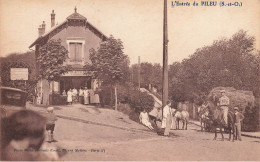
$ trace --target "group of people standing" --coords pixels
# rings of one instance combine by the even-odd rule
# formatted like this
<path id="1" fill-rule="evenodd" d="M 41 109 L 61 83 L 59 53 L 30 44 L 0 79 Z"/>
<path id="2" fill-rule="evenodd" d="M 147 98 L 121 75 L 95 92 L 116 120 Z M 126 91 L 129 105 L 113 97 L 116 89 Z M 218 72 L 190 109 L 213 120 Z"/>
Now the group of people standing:
<path id="1" fill-rule="evenodd" d="M 66 93 L 64 89 L 62 96 L 67 96 L 67 102 L 68 104 L 72 104 L 74 102 L 78 102 L 82 104 L 89 105 L 87 104 L 93 103 L 98 104 L 99 102 L 99 97 L 97 93 L 96 95 L 92 89 L 88 89 L 87 87 L 81 87 L 78 91 L 76 88 L 72 89 L 69 89 L 67 93 Z"/>

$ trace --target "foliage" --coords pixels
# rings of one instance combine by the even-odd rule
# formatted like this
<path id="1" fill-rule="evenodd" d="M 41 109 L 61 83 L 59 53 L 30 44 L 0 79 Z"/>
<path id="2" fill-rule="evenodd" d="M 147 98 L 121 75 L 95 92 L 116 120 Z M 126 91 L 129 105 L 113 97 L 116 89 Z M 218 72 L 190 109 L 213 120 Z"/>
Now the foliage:
<path id="1" fill-rule="evenodd" d="M 38 79 L 43 78 L 41 79 L 45 79 L 49 81 L 59 81 L 62 74 L 63 74 L 69 71 L 71 67 L 63 64 L 64 62 L 68 57 L 68 52 L 64 46 L 62 46 L 61 41 L 60 39 L 56 40 L 55 39 L 51 39 L 45 44 L 39 48 L 39 53 L 37 57 L 37 62 L 39 66 L 39 74 Z"/>
<path id="2" fill-rule="evenodd" d="M 101 80 L 104 84 L 108 84 L 113 86 L 121 82 L 127 81 L 127 79 L 129 79 L 130 72 L 129 74 L 129 60 L 128 56 L 124 54 L 123 49 L 123 44 L 121 40 L 120 39 L 116 39 L 112 36 L 110 36 L 106 41 L 102 42 L 101 41 L 100 48 L 96 51 L 95 49 L 91 49 L 90 52 L 90 57 L 91 63 L 87 63 L 84 67 L 85 67 L 87 73 L 92 71 L 92 77 L 96 79 Z"/>
<path id="3" fill-rule="evenodd" d="M 141 92 L 137 90 L 132 90 L 130 93 L 129 99 L 129 103 L 132 108 L 137 112 L 140 112 L 144 110 L 144 109 L 148 112 L 149 112 L 153 109 L 154 105 L 154 101 L 153 97 L 145 92 Z"/>
<path id="4" fill-rule="evenodd" d="M 49 99 L 51 100 L 49 101 L 51 105 L 63 105 L 67 104 L 67 99 L 66 95 L 65 97 L 60 95 L 60 94 L 53 93 L 52 95 L 51 93 Z"/>
<path id="5" fill-rule="evenodd" d="M 258 127 L 259 120 L 258 116 L 259 112 L 259 107 L 255 106 L 253 107 L 246 107 L 244 114 L 244 117 L 242 130 L 245 131 L 257 131 Z"/>
<path id="6" fill-rule="evenodd" d="M 202 47 L 196 50 L 196 52 L 187 59 L 185 59 L 180 63 L 174 63 L 170 65 L 169 74 L 169 92 L 171 100 L 180 101 L 187 100 L 194 101 L 198 103 L 205 98 L 209 91 L 215 87 L 233 87 L 236 89 L 254 91 L 255 96 L 259 93 L 259 89 L 260 77 L 259 79 L 260 52 L 256 52 L 254 49 L 255 38 L 248 35 L 245 31 L 241 30 L 228 39 L 222 39 L 214 41 L 212 45 Z"/>
<path id="7" fill-rule="evenodd" d="M 100 88 L 100 93 L 99 95 L 102 101 L 101 100 L 102 105 L 108 105 L 112 106 L 112 102 L 113 104 L 115 101 L 114 96 L 115 98 L 113 91 L 113 87 L 110 86 L 112 85 L 108 85 L 102 84 Z M 118 84 L 117 87 L 118 99 L 118 103 L 122 103 L 125 104 L 129 103 L 130 99 L 130 93 L 133 89 L 132 85 L 131 85 L 127 83 L 121 83 L 123 84 Z"/>
<path id="8" fill-rule="evenodd" d="M 110 105 L 111 107 L 113 102 L 114 104 L 114 97 L 113 99 L 114 94 L 113 91 L 113 87 L 110 87 L 112 86 L 102 84 L 100 88 L 100 90 L 99 94 L 101 106 L 104 107 L 106 105 Z"/>
<path id="9" fill-rule="evenodd" d="M 37 83 L 35 79 L 35 56 L 33 52 L 25 52 L 27 53 L 19 54 L 17 53 L 11 54 L 8 56 L 4 58 L 0 58 L 1 66 L 1 82 L 2 86 L 12 87 L 21 89 L 27 92 L 28 94 L 27 99 L 32 101 L 35 96 L 36 96 L 35 89 Z M 10 75 L 10 69 L 12 68 L 28 68 L 28 79 L 27 81 L 17 80 L 12 81 Z"/>
<path id="10" fill-rule="evenodd" d="M 130 90 L 134 88 L 130 85 L 126 83 L 125 83 L 123 84 L 118 85 L 118 102 L 120 103 L 124 103 L 124 104 L 129 102 Z"/>
<path id="11" fill-rule="evenodd" d="M 133 110 L 130 106 L 129 104 L 119 104 L 118 107 L 118 111 L 123 112 L 121 113 L 125 114 L 129 116 Z"/>
<path id="12" fill-rule="evenodd" d="M 246 110 L 245 109 L 249 104 L 253 106 L 255 105 L 255 98 L 253 95 L 252 91 L 237 90 L 231 87 L 217 87 L 213 89 L 209 92 L 208 98 L 215 98 L 216 101 L 219 101 L 220 96 L 221 98 L 221 94 L 220 92 L 221 90 L 225 90 L 226 92 L 226 96 L 229 97 L 229 110 L 233 111 L 233 109 L 236 105 L 237 106 L 242 110 Z"/>
<path id="13" fill-rule="evenodd" d="M 149 84 L 158 89 L 158 91 L 161 91 L 162 89 L 162 66 L 161 68 L 160 64 L 153 64 L 146 62 L 144 62 L 140 64 L 140 81 L 141 87 L 148 88 L 149 88 Z M 135 64 L 131 66 L 132 76 L 132 81 L 135 86 L 138 86 L 138 73 L 139 65 L 137 64 Z"/>
<path id="14" fill-rule="evenodd" d="M 129 72 L 129 60 L 128 56 L 124 54 L 123 49 L 123 44 L 121 40 L 120 39 L 116 39 L 112 36 L 111 36 L 105 41 L 101 42 L 100 47 L 97 51 L 95 49 L 91 49 L 90 52 L 90 57 L 91 63 L 87 63 L 84 67 L 86 71 L 86 75 L 87 74 L 91 75 L 94 79 L 96 79 L 102 82 L 102 84 L 112 88 L 113 87 L 115 88 L 115 109 L 117 109 L 117 93 L 116 89 L 118 84 L 121 83 L 126 82 L 129 78 L 130 73 Z M 110 103 L 112 103 L 113 99 L 112 89 L 111 90 L 111 94 Z"/>
<path id="15" fill-rule="evenodd" d="M 29 80 L 34 80 L 35 78 L 35 56 L 34 52 L 30 51 L 31 52 L 21 53 L 14 53 L 9 55 L 5 57 L 0 57 L 1 73 L 2 80 L 3 79 L 7 80 L 5 81 L 8 82 L 9 82 L 10 76 L 10 68 L 24 68 L 28 68 L 29 72 Z M 3 81 L 5 82 L 4 80 L 1 81 Z"/>
<path id="16" fill-rule="evenodd" d="M 129 114 L 129 118 L 134 121 L 138 123 L 140 122 L 139 117 L 140 113 L 136 112 L 137 111 L 133 111 Z"/>

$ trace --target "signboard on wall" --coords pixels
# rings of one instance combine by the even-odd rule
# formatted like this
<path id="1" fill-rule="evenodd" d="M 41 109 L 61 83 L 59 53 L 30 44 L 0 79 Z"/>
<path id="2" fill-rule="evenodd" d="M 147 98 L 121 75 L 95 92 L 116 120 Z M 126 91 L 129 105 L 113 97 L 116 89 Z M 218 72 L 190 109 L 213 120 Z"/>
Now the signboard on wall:
<path id="1" fill-rule="evenodd" d="M 11 80 L 28 80 L 28 68 L 11 68 L 10 71 L 10 76 Z"/>
<path id="2" fill-rule="evenodd" d="M 84 71 L 70 71 L 66 73 L 62 76 L 86 76 L 84 73 Z"/>

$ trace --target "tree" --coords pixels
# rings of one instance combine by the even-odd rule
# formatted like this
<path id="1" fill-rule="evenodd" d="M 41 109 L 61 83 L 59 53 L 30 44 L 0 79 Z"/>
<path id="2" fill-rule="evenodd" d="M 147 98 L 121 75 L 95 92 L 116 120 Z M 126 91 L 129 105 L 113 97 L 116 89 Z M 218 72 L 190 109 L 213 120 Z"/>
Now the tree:
<path id="1" fill-rule="evenodd" d="M 51 39 L 44 45 L 39 48 L 39 52 L 36 59 L 37 59 L 37 63 L 39 64 L 39 70 L 38 79 L 45 79 L 49 81 L 56 81 L 60 80 L 61 75 L 69 71 L 70 70 L 70 66 L 67 66 L 63 64 L 64 62 L 68 57 L 68 52 L 64 46 L 62 46 L 61 41 L 60 39 L 56 40 L 55 39 Z"/>
<path id="2" fill-rule="evenodd" d="M 117 111 L 117 86 L 118 84 L 128 80 L 130 75 L 129 70 L 129 60 L 128 56 L 124 54 L 123 49 L 123 44 L 121 40 L 120 39 L 116 39 L 111 35 L 106 41 L 102 42 L 101 41 L 100 48 L 96 51 L 95 49 L 91 49 L 90 52 L 90 59 L 91 63 L 86 63 L 85 67 L 86 71 L 86 73 L 91 73 L 92 77 L 102 82 L 102 84 L 106 84 L 109 85 L 115 89 L 115 108 Z"/>
<path id="3" fill-rule="evenodd" d="M 160 91 L 162 88 L 162 66 L 161 68 L 160 64 L 154 64 L 146 62 L 144 62 L 140 64 L 140 77 L 141 87 L 143 87 L 148 88 L 150 83 L 153 87 L 155 87 Z M 139 66 L 138 64 L 134 64 L 131 66 L 132 72 L 132 77 L 133 75 L 132 81 L 136 87 L 138 84 L 138 70 Z"/>
<path id="4" fill-rule="evenodd" d="M 5 57 L 0 57 L 1 81 L 2 86 L 12 87 L 21 89 L 27 92 L 28 92 L 27 100 L 33 100 L 36 96 L 35 89 L 36 85 L 35 68 L 35 55 L 33 51 L 29 51 L 25 53 L 13 53 Z M 21 80 L 11 80 L 10 75 L 11 77 L 10 70 L 12 68 L 28 68 L 28 79 L 27 81 Z"/>
<path id="5" fill-rule="evenodd" d="M 171 65 L 169 72 L 170 96 L 175 100 L 182 100 L 186 99 L 191 100 L 199 100 L 205 96 L 209 91 L 215 87 L 233 87 L 236 89 L 254 91 L 256 96 L 259 92 L 259 81 L 260 83 L 259 74 L 259 50 L 257 54 L 254 47 L 255 38 L 249 35 L 241 29 L 230 38 L 226 38 L 214 41 L 211 45 L 197 49 L 195 53 L 188 58 L 183 60 L 181 63 Z"/>

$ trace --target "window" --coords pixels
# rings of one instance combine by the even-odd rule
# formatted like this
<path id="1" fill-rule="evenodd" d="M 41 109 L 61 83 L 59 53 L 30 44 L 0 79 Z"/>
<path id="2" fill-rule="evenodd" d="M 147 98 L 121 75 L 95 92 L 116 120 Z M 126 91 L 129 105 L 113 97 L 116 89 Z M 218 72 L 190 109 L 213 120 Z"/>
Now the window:
<path id="1" fill-rule="evenodd" d="M 23 106 L 21 107 L 25 106 L 27 95 L 26 93 L 17 91 L 9 90 L 1 90 L 0 92 L 1 96 L 1 100 L 3 105 L 8 105 L 19 106 Z"/>
<path id="2" fill-rule="evenodd" d="M 82 60 L 82 43 L 76 43 L 72 42 L 74 43 L 69 43 L 69 48 L 70 52 L 69 50 L 70 56 L 70 61 L 73 62 L 81 62 Z"/>
<path id="3" fill-rule="evenodd" d="M 69 54 L 69 62 L 72 63 L 82 63 L 83 65 L 84 61 L 84 47 L 85 41 L 84 39 L 76 38 L 68 38 L 67 41 L 68 48 Z"/>

